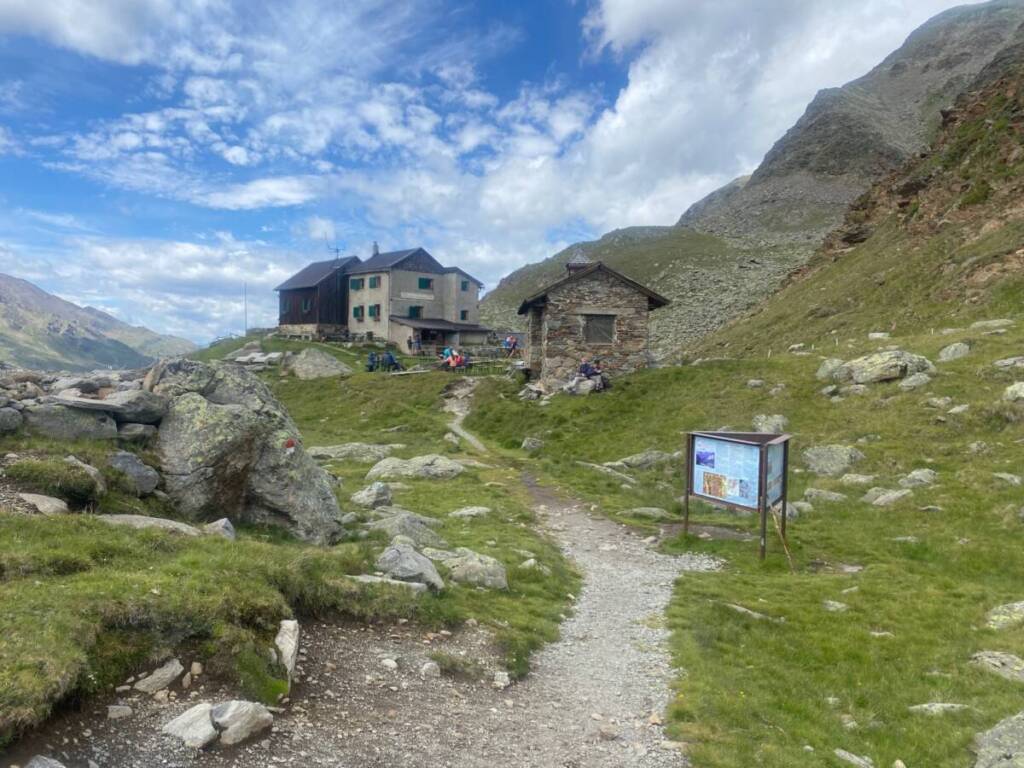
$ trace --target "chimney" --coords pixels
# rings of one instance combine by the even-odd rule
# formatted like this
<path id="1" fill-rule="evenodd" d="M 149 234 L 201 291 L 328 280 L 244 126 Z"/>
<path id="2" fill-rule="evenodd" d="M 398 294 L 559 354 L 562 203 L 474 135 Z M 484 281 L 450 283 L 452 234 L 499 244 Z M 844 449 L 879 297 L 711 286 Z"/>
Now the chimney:
<path id="1" fill-rule="evenodd" d="M 375 256 L 379 255 L 380 251 L 377 241 L 374 241 L 373 244 L 372 248 L 373 256 Z"/>
<path id="2" fill-rule="evenodd" d="M 571 274 L 589 267 L 594 264 L 583 254 L 577 251 L 566 264 L 567 271 Z"/>

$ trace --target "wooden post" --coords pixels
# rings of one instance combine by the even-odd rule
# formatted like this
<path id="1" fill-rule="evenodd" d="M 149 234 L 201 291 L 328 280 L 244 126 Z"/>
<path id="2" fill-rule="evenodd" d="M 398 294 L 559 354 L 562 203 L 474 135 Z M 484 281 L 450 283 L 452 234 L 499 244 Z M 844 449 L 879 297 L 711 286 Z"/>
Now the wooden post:
<path id="1" fill-rule="evenodd" d="M 788 513 L 787 505 L 788 497 L 788 467 L 789 447 L 790 441 L 786 440 L 783 445 L 783 469 L 781 507 L 782 507 L 781 528 L 783 539 L 785 539 Z"/>
<path id="2" fill-rule="evenodd" d="M 692 468 L 691 457 L 693 438 L 691 434 L 687 433 L 686 442 L 686 449 L 684 453 L 685 466 L 684 477 L 684 528 L 683 532 L 685 541 L 689 534 L 689 507 L 692 477 L 691 472 Z"/>
<path id="3" fill-rule="evenodd" d="M 763 444 L 759 450 L 759 485 L 758 504 L 760 515 L 760 558 L 763 562 L 766 557 L 767 523 L 768 510 L 767 507 L 767 452 L 766 448 Z"/>

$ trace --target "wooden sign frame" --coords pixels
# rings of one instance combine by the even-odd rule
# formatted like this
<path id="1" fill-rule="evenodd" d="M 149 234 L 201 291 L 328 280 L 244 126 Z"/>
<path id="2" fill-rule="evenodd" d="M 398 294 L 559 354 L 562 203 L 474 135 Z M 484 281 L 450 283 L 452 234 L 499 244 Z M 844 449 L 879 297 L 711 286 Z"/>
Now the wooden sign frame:
<path id="1" fill-rule="evenodd" d="M 785 546 L 787 511 L 789 449 L 791 436 L 787 434 L 725 432 L 687 432 L 685 456 L 686 462 L 684 504 L 684 537 L 689 534 L 689 502 L 691 496 L 714 505 L 730 509 L 757 512 L 759 516 L 760 528 L 759 554 L 761 560 L 765 560 L 767 544 L 767 520 L 770 508 L 775 504 L 768 501 L 768 451 L 771 446 L 783 445 L 782 485 L 781 494 L 777 503 L 781 504 L 780 532 Z M 749 506 L 730 502 L 694 491 L 694 445 L 699 437 L 718 441 L 758 447 L 758 490 L 756 504 Z"/>

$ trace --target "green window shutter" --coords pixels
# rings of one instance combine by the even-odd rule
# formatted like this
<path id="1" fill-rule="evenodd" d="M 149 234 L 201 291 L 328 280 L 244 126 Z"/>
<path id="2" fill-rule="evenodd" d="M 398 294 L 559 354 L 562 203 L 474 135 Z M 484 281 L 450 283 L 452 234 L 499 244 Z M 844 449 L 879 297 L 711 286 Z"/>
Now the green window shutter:
<path id="1" fill-rule="evenodd" d="M 420 318 L 422 314 L 422 306 L 409 306 L 409 318 Z"/>
<path id="2" fill-rule="evenodd" d="M 379 288 L 380 284 L 380 276 L 371 276 L 369 279 L 369 288 L 374 289 Z"/>
<path id="3" fill-rule="evenodd" d="M 361 305 L 353 307 L 353 318 L 358 319 L 362 319 L 364 310 L 364 307 Z"/>
<path id="4" fill-rule="evenodd" d="M 361 290 L 364 284 L 364 280 L 361 278 L 352 278 L 350 281 L 350 290 Z"/>
<path id="5" fill-rule="evenodd" d="M 468 318 L 468 311 L 466 310 L 461 310 L 460 313 L 460 319 L 465 322 Z"/>
<path id="6" fill-rule="evenodd" d="M 468 280 L 464 280 L 462 281 L 461 282 L 461 289 L 464 293 L 465 292 L 469 290 L 469 282 Z"/>
<path id="7" fill-rule="evenodd" d="M 420 277 L 418 280 L 418 288 L 421 290 L 428 290 L 432 288 L 433 284 L 433 279 L 429 278 Z"/>

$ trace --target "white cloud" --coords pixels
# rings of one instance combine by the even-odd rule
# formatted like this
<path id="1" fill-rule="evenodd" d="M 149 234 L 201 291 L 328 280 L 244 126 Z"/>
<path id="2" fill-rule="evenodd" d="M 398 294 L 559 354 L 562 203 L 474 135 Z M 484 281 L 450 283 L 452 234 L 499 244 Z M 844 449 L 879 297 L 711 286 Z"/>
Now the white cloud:
<path id="1" fill-rule="evenodd" d="M 306 219 L 306 232 L 309 239 L 316 241 L 325 241 L 332 246 L 336 238 L 336 228 L 334 222 L 328 219 L 318 216 L 312 216 Z"/>
<path id="2" fill-rule="evenodd" d="M 20 150 L 19 145 L 10 130 L 0 124 L 0 155 L 9 154 L 17 154 Z"/>
<path id="3" fill-rule="evenodd" d="M 206 193 L 195 199 L 213 208 L 220 208 L 232 210 L 243 210 L 261 208 L 299 205 L 315 198 L 317 182 L 313 177 L 299 177 L 291 176 L 259 179 L 229 186 L 223 189 Z"/>

